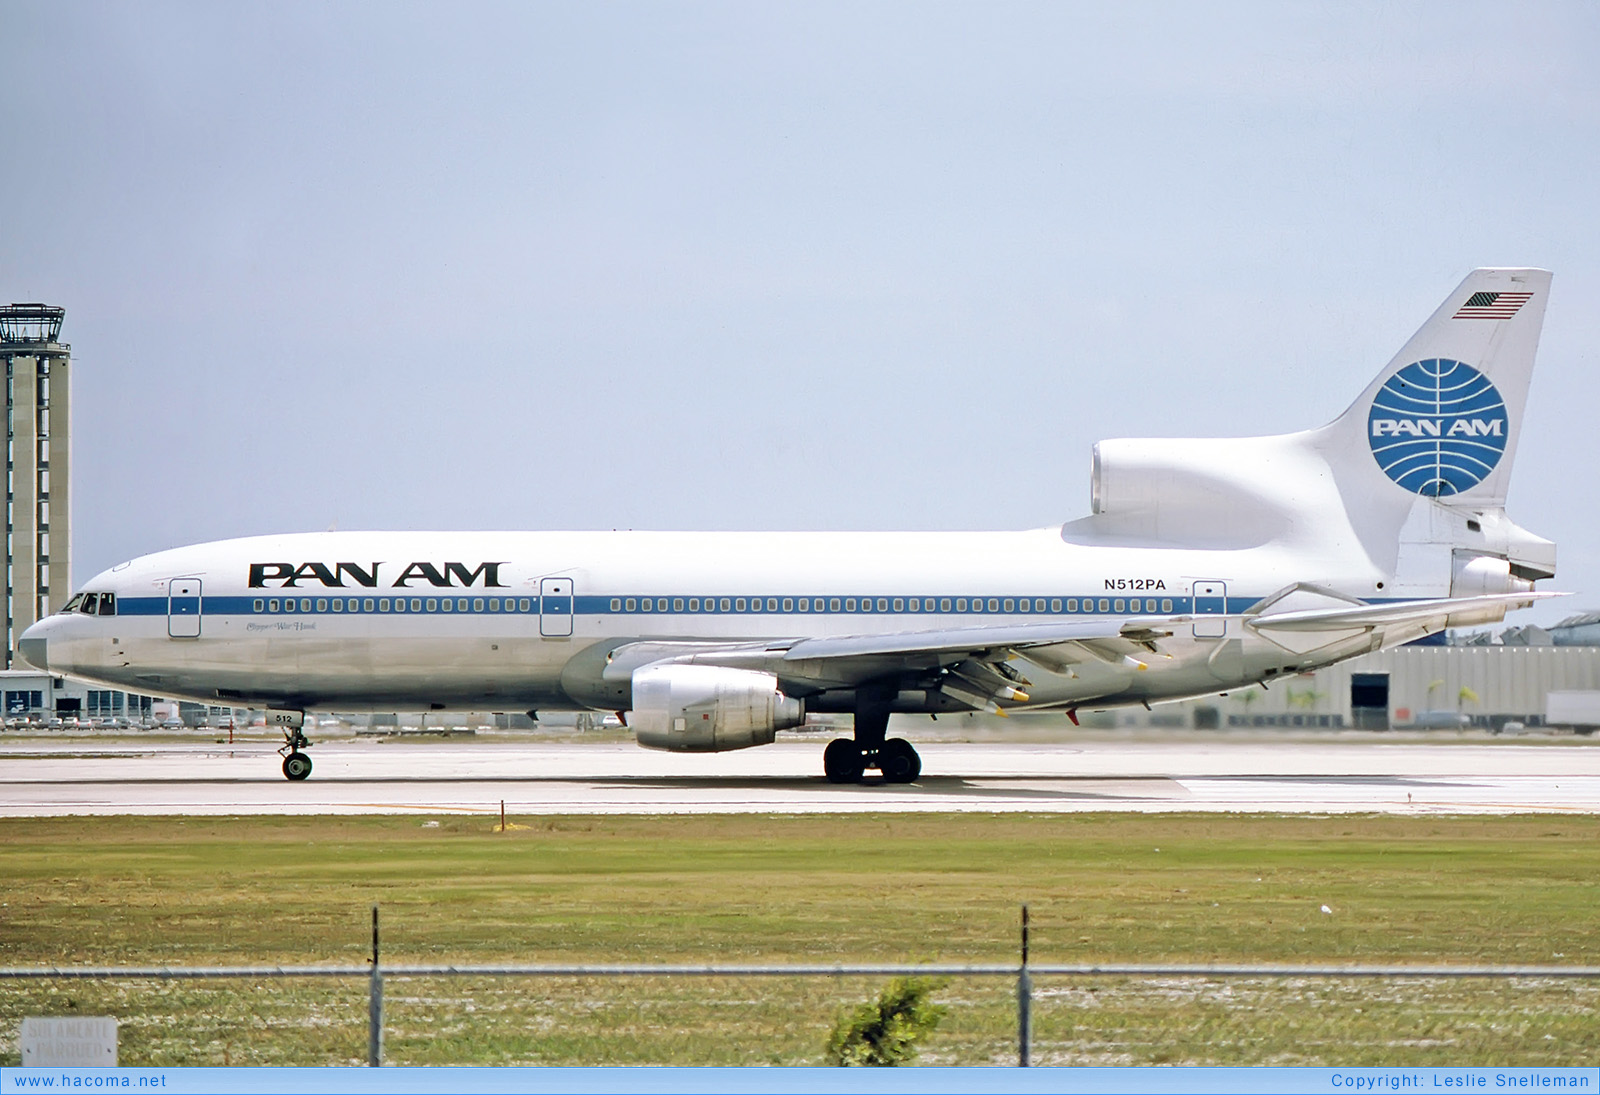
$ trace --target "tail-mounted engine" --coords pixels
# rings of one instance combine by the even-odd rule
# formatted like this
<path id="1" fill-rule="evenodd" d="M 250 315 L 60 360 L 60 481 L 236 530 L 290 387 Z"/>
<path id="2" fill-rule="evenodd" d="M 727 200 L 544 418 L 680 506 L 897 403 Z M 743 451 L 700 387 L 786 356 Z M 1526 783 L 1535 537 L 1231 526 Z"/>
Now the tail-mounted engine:
<path id="1" fill-rule="evenodd" d="M 1522 568 L 1502 557 L 1481 554 L 1457 548 L 1453 554 L 1453 563 L 1450 596 L 1457 597 L 1528 592 L 1534 588 L 1533 580 L 1524 573 Z"/>
<path id="2" fill-rule="evenodd" d="M 669 664 L 643 667 L 632 674 L 632 724 L 640 746 L 674 751 L 705 752 L 726 751 L 773 743 L 776 731 L 802 725 L 805 717 L 803 701 L 786 697 L 779 689 L 775 675 L 749 670 L 685 664 Z"/>

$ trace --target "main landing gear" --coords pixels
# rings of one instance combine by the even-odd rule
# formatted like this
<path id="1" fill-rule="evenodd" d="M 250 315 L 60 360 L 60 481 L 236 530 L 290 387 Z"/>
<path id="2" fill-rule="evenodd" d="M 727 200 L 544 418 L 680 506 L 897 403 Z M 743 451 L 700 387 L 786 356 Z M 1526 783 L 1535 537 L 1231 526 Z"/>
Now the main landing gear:
<path id="1" fill-rule="evenodd" d="M 282 727 L 285 737 L 285 745 L 277 751 L 284 757 L 282 766 L 283 776 L 292 781 L 304 781 L 312 772 L 312 760 L 301 750 L 311 747 L 311 743 L 303 733 L 303 712 L 268 711 L 268 720 Z"/>
<path id="2" fill-rule="evenodd" d="M 921 770 L 920 756 L 909 742 L 902 738 L 888 738 L 879 749 L 873 752 L 866 752 L 852 739 L 840 738 L 829 743 L 824 752 L 824 768 L 827 779 L 833 783 L 859 783 L 868 768 L 879 768 L 886 783 L 913 783 L 919 778 Z"/>
<path id="3" fill-rule="evenodd" d="M 889 713 L 885 711 L 857 711 L 854 739 L 839 738 L 829 743 L 824 752 L 824 772 L 830 783 L 860 783 L 866 770 L 873 768 L 879 769 L 886 783 L 912 783 L 920 776 L 921 768 L 920 756 L 911 744 L 903 738 L 885 738 Z"/>

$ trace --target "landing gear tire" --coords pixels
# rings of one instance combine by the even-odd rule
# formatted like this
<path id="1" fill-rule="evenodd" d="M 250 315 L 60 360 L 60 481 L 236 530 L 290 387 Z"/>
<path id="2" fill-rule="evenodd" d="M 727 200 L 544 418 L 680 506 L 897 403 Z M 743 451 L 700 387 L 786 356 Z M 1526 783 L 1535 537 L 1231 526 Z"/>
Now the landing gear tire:
<path id="1" fill-rule="evenodd" d="M 864 754 L 854 740 L 843 738 L 838 738 L 829 743 L 824 752 L 824 771 L 829 782 L 838 784 L 857 783 L 861 781 L 866 766 Z"/>
<path id="2" fill-rule="evenodd" d="M 909 742 L 902 738 L 892 738 L 885 741 L 878 754 L 878 765 L 886 782 L 891 783 L 912 783 L 920 776 L 921 768 L 920 756 Z"/>
<path id="3" fill-rule="evenodd" d="M 312 745 L 303 732 L 303 713 L 283 711 L 276 712 L 268 711 L 269 722 L 276 714 L 282 721 L 275 724 L 284 726 L 285 743 L 278 751 L 284 758 L 282 769 L 284 777 L 292 781 L 304 781 L 312 772 L 312 762 L 302 751 Z"/>

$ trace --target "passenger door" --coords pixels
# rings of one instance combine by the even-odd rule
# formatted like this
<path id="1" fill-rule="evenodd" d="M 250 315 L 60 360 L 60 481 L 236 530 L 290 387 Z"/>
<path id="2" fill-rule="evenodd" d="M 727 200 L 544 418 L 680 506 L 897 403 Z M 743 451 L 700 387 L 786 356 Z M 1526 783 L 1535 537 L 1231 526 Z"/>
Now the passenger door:
<path id="1" fill-rule="evenodd" d="M 169 636 L 176 638 L 195 638 L 201 635 L 201 581 L 197 579 L 174 579 L 169 582 L 168 613 Z"/>
<path id="2" fill-rule="evenodd" d="M 540 629 L 541 635 L 549 637 L 567 637 L 572 635 L 574 602 L 573 583 L 569 578 L 548 578 L 541 581 Z"/>
<path id="3" fill-rule="evenodd" d="M 1193 633 L 1196 638 L 1223 638 L 1226 633 L 1226 583 L 1214 581 L 1193 582 L 1192 591 L 1192 612 L 1194 616 Z"/>

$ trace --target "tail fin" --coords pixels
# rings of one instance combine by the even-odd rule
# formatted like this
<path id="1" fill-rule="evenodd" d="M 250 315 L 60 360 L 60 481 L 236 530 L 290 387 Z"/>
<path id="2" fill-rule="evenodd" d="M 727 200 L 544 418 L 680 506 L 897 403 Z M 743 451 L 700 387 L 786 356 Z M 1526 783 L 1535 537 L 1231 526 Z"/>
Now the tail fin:
<path id="1" fill-rule="evenodd" d="M 1325 427 L 1296 433 L 1250 438 L 1107 440 L 1095 446 L 1091 517 L 1063 526 L 1062 537 L 1074 542 L 1178 545 L 1221 549 L 1294 542 L 1300 550 L 1353 561 L 1364 578 L 1349 585 L 1351 596 L 1432 597 L 1517 592 L 1554 573 L 1554 545 L 1515 526 L 1503 511 L 1551 275 L 1536 269 L 1479 269 L 1466 278 L 1343 415 Z"/>
<path id="2" fill-rule="evenodd" d="M 1323 430 L 1324 450 L 1344 478 L 1352 460 L 1366 466 L 1373 492 L 1400 491 L 1433 498 L 1451 508 L 1496 509 L 1504 506 L 1551 278 L 1546 270 L 1519 268 L 1474 270 L 1400 351 L 1349 410 Z"/>

